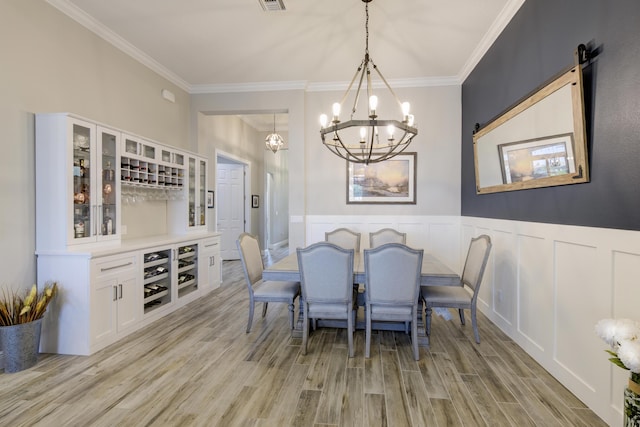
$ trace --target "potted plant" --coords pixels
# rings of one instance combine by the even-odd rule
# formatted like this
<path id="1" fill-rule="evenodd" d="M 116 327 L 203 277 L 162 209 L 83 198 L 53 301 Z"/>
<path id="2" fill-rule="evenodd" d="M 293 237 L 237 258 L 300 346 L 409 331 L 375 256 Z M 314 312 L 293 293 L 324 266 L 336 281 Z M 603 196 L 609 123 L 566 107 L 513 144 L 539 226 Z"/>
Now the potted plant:
<path id="1" fill-rule="evenodd" d="M 635 427 L 640 426 L 640 322 L 629 319 L 602 319 L 596 325 L 596 334 L 611 346 L 611 350 L 604 350 L 612 356 L 609 360 L 616 365 L 631 372 L 628 384 L 624 394 L 624 427 Z"/>
<path id="2" fill-rule="evenodd" d="M 48 305 L 58 292 L 57 283 L 47 283 L 42 291 L 38 293 L 36 285 L 22 295 L 16 292 L 9 292 L 5 289 L 0 298 L 0 341 L 2 345 L 5 372 L 17 372 L 34 366 L 37 361 L 42 319 Z"/>

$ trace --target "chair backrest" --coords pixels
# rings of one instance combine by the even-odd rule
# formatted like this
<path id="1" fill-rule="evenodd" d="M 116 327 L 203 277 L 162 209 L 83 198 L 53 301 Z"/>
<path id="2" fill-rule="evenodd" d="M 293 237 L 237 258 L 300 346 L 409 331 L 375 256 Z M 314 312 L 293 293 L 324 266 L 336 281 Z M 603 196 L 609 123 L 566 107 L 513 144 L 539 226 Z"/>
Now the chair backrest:
<path id="1" fill-rule="evenodd" d="M 474 294 L 473 298 L 477 298 L 478 291 L 480 287 L 485 269 L 487 264 L 492 245 L 490 237 L 487 235 L 481 235 L 475 238 L 472 238 L 470 244 L 462 274 L 462 284 L 469 287 L 473 290 Z"/>
<path id="2" fill-rule="evenodd" d="M 384 228 L 369 234 L 369 244 L 370 248 L 375 248 L 382 245 L 389 243 L 395 243 L 406 244 L 406 233 L 401 233 L 393 229 L 389 228 Z"/>
<path id="3" fill-rule="evenodd" d="M 242 233 L 237 240 L 236 243 L 241 259 L 246 281 L 251 291 L 253 285 L 262 279 L 262 274 L 264 266 L 260 251 L 257 237 L 247 233 Z"/>
<path id="4" fill-rule="evenodd" d="M 342 303 L 353 302 L 353 279 L 354 249 L 344 249 L 334 244 L 326 242 L 318 242 L 307 247 L 296 249 L 301 280 L 301 290 L 303 299 L 310 303 Z"/>
<path id="5" fill-rule="evenodd" d="M 360 252 L 360 244 L 361 234 L 352 231 L 346 228 L 339 228 L 329 232 L 325 232 L 325 242 L 332 243 L 345 249 L 352 249 L 356 252 Z"/>
<path id="6" fill-rule="evenodd" d="M 400 243 L 389 243 L 373 249 L 364 249 L 365 277 L 365 300 L 374 304 L 395 305 L 412 305 L 417 303 L 419 297 L 423 254 L 423 249 L 416 250 Z"/>

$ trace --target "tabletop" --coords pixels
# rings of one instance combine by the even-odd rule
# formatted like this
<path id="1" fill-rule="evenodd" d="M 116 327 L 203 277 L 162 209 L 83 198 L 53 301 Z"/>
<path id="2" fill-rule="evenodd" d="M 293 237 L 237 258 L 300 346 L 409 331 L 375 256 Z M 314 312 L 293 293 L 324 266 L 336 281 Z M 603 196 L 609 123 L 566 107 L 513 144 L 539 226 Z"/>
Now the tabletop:
<path id="1" fill-rule="evenodd" d="M 460 278 L 458 274 L 454 272 L 432 255 L 424 253 L 423 258 L 421 280 L 421 286 L 460 286 Z M 300 274 L 298 268 L 297 253 L 294 252 L 281 260 L 264 269 L 263 274 L 263 280 L 300 281 Z M 361 252 L 354 255 L 354 283 L 364 283 L 365 279 L 364 264 L 364 257 Z"/>

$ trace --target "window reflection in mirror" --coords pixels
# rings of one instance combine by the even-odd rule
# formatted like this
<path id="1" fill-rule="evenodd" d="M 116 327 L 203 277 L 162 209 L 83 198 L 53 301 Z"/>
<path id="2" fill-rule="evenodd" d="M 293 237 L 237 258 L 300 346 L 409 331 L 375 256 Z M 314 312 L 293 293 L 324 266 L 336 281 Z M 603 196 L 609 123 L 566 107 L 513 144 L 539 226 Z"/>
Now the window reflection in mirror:
<path id="1" fill-rule="evenodd" d="M 588 182 L 588 176 L 581 67 L 577 65 L 554 80 L 476 132 L 473 136 L 477 191 L 478 194 Z"/>

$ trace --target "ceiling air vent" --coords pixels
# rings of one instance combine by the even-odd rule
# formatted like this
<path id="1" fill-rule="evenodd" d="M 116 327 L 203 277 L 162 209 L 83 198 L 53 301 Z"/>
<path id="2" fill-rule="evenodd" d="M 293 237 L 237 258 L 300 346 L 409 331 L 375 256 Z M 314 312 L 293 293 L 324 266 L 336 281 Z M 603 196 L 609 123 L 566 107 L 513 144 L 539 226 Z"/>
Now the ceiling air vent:
<path id="1" fill-rule="evenodd" d="M 286 10 L 283 0 L 258 0 L 264 11 L 270 12 L 273 11 L 282 11 Z"/>

